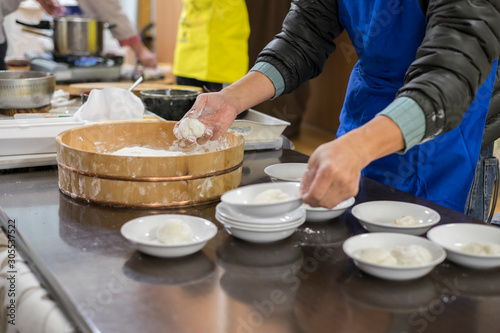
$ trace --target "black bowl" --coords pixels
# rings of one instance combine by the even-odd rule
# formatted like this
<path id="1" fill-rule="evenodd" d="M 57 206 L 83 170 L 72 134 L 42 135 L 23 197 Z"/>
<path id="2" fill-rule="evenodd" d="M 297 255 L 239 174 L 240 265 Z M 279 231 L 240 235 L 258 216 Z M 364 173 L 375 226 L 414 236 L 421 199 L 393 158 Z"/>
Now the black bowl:
<path id="1" fill-rule="evenodd" d="M 195 90 L 183 89 L 165 89 L 161 90 L 146 90 L 140 92 L 141 99 L 146 109 L 166 120 L 180 121 L 186 112 L 190 110 L 200 92 Z"/>

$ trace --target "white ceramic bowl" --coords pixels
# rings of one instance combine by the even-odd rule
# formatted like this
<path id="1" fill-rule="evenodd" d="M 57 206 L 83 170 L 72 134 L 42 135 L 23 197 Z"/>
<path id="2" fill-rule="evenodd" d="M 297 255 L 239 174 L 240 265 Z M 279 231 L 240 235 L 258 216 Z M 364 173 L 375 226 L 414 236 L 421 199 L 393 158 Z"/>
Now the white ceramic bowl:
<path id="1" fill-rule="evenodd" d="M 135 248 L 142 252 L 153 256 L 162 257 L 178 257 L 188 255 L 196 252 L 203 248 L 207 242 L 215 236 L 218 229 L 212 222 L 202 218 L 193 216 L 176 214 L 160 214 L 141 217 L 129 221 L 122 226 L 120 230 L 122 235 L 133 244 Z M 193 235 L 192 241 L 188 243 L 172 245 L 161 243 L 156 237 L 156 230 L 160 227 L 170 218 L 179 218 L 191 228 Z"/>
<path id="2" fill-rule="evenodd" d="M 216 213 L 215 217 L 219 221 L 224 224 L 227 224 L 237 226 L 244 228 L 252 229 L 257 230 L 263 230 L 284 229 L 282 228 L 293 226 L 297 224 L 300 220 L 297 220 L 284 223 L 272 224 L 266 225 L 260 224 L 256 224 L 245 222 L 241 222 L 233 220 L 227 219 Z"/>
<path id="3" fill-rule="evenodd" d="M 228 220 L 231 220 L 244 223 L 260 224 L 263 225 L 280 224 L 289 222 L 297 220 L 305 215 L 305 209 L 301 206 L 291 211 L 279 216 L 269 217 L 270 218 L 249 216 L 234 210 L 230 206 L 223 202 L 220 202 L 216 207 L 216 213 Z"/>
<path id="4" fill-rule="evenodd" d="M 350 237 L 344 242 L 343 247 L 344 252 L 351 258 L 359 269 L 369 274 L 383 279 L 394 280 L 407 280 L 419 278 L 429 273 L 435 266 L 444 261 L 446 257 L 446 253 L 443 248 L 425 238 L 417 236 L 397 233 L 368 233 Z M 355 255 L 356 251 L 369 248 L 382 248 L 390 250 L 399 245 L 401 246 L 418 245 L 423 247 L 431 252 L 433 259 L 430 263 L 419 265 L 391 266 L 378 264 L 360 259 Z"/>
<path id="5" fill-rule="evenodd" d="M 345 210 L 353 205 L 355 201 L 354 196 L 348 199 L 338 204 L 338 205 L 331 209 L 320 207 L 312 207 L 304 203 L 303 206 L 306 210 L 306 220 L 309 222 L 323 222 L 331 220 L 339 216 L 345 212 Z"/>
<path id="6" fill-rule="evenodd" d="M 469 223 L 458 223 L 456 224 L 448 224 L 432 228 L 427 234 L 428 238 L 445 249 L 447 253 L 447 258 L 454 263 L 467 267 L 477 269 L 484 269 L 500 267 L 500 255 L 482 255 L 463 252 L 461 248 L 471 242 L 475 242 L 481 244 L 494 243 L 500 245 L 500 229 L 494 226 Z"/>
<path id="7" fill-rule="evenodd" d="M 370 201 L 356 205 L 351 209 L 351 213 L 359 220 L 361 224 L 367 231 L 374 232 L 387 232 L 404 233 L 414 235 L 421 235 L 428 231 L 429 229 L 440 221 L 440 215 L 435 211 L 427 207 L 420 205 L 411 203 L 395 201 Z M 394 223 L 395 220 L 404 216 L 412 216 L 418 221 L 418 225 L 398 225 Z"/>
<path id="8" fill-rule="evenodd" d="M 307 163 L 282 163 L 278 164 L 271 165 L 265 168 L 264 171 L 271 179 L 273 182 L 284 181 L 300 182 L 307 168 Z"/>
<path id="9" fill-rule="evenodd" d="M 285 239 L 290 236 L 294 233 L 298 226 L 290 227 L 290 228 L 271 231 L 253 230 L 248 230 L 233 226 L 225 225 L 225 228 L 228 233 L 237 238 L 247 241 L 255 243 L 269 243 L 274 242 Z M 306 221 L 304 219 L 302 222 Z"/>
<path id="10" fill-rule="evenodd" d="M 283 182 L 281 183 L 266 183 L 243 186 L 227 192 L 221 196 L 221 201 L 229 205 L 231 209 L 238 212 L 249 216 L 260 217 L 271 217 L 283 215 L 301 206 L 300 189 L 300 183 L 292 182 Z M 288 195 L 289 199 L 268 203 L 261 203 L 255 202 L 255 198 L 266 190 L 279 190 Z"/>
<path id="11" fill-rule="evenodd" d="M 255 224 L 244 222 L 240 222 L 232 220 L 227 219 L 216 213 L 215 217 L 219 221 L 224 225 L 236 227 L 241 229 L 266 232 L 277 231 L 285 229 L 288 229 L 292 227 L 297 227 L 301 225 L 305 222 L 305 214 L 300 218 L 296 220 L 284 223 L 274 224 L 271 225 Z"/>

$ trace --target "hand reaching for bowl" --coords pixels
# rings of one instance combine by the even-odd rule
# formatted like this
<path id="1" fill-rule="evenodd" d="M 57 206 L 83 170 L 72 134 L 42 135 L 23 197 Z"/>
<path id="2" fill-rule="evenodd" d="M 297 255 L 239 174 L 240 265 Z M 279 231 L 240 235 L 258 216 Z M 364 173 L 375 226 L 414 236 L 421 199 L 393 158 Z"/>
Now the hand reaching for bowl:
<path id="1" fill-rule="evenodd" d="M 349 197 L 355 196 L 358 192 L 361 171 L 365 163 L 362 157 L 353 148 L 349 146 L 349 141 L 343 142 L 342 138 L 329 142 L 318 147 L 309 159 L 307 170 L 302 179 L 301 184 L 301 191 L 303 202 L 313 207 L 324 207 L 330 209 Z"/>
<path id="2" fill-rule="evenodd" d="M 399 127 L 389 118 L 385 116 L 377 116 L 363 126 L 348 133 L 335 140 L 319 146 L 310 157 L 307 170 L 303 177 L 301 184 L 301 191 L 303 202 L 313 207 L 319 207 L 332 208 L 341 202 L 357 194 L 359 189 L 359 182 L 362 169 L 375 160 L 387 155 L 404 149 L 405 143 Z"/>

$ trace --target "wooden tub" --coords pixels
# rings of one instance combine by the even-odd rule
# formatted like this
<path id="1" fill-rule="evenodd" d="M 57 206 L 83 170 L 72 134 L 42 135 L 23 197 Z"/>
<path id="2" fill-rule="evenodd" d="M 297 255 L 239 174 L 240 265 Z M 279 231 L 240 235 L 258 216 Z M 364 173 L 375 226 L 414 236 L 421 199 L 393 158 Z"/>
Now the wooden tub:
<path id="1" fill-rule="evenodd" d="M 118 156 L 110 153 L 126 147 L 139 146 L 154 149 L 167 150 L 174 145 L 177 140 L 173 134 L 174 121 L 140 120 L 138 121 L 115 121 L 83 126 L 65 131 L 56 136 L 57 148 L 57 159 L 59 174 L 59 187 L 62 192 L 70 197 L 96 203 L 117 206 L 148 207 L 162 208 L 194 205 L 218 200 L 221 194 L 240 185 L 244 148 L 244 138 L 232 130 L 225 133 L 218 143 L 210 142 L 219 148 L 207 152 L 189 153 L 179 156 Z"/>

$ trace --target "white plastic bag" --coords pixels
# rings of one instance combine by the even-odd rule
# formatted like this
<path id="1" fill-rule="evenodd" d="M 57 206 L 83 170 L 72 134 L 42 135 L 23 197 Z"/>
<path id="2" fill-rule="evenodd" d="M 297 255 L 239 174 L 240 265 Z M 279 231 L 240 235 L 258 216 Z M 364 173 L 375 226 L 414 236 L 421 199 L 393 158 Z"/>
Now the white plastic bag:
<path id="1" fill-rule="evenodd" d="M 128 90 L 112 87 L 101 89 L 93 89 L 90 93 L 87 102 L 82 105 L 75 114 L 74 117 L 78 120 L 96 121 L 105 120 L 123 120 L 142 119 L 144 115 L 144 106 L 140 98 Z"/>

